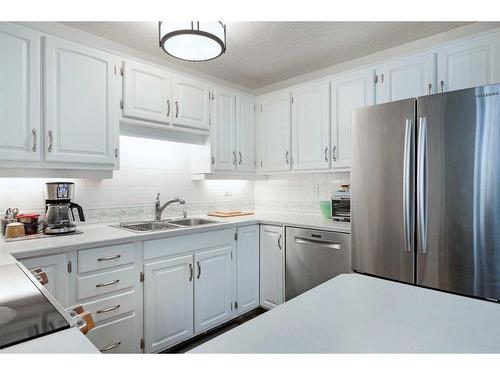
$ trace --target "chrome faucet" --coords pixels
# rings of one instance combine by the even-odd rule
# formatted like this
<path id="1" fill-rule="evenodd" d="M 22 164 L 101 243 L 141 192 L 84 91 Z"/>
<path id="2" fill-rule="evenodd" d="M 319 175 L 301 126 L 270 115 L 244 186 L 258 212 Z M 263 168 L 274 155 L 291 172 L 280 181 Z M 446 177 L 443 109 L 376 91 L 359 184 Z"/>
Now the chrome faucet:
<path id="1" fill-rule="evenodd" d="M 178 203 L 182 205 L 185 204 L 185 200 L 178 198 L 178 197 L 166 202 L 162 206 L 159 198 L 161 193 L 157 193 L 157 195 L 155 203 L 155 219 L 160 222 L 162 213 L 166 208 L 166 207 L 173 203 Z"/>

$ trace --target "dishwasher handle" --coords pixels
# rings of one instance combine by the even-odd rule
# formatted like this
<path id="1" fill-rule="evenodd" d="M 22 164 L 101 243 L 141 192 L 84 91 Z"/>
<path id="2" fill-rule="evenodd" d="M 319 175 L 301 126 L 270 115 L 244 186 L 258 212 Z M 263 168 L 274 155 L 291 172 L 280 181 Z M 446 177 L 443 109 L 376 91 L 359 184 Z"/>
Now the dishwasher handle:
<path id="1" fill-rule="evenodd" d="M 300 244 L 307 244 L 318 245 L 332 249 L 337 250 L 341 250 L 341 245 L 342 244 L 333 242 L 307 238 L 296 236 L 295 239 L 295 243 Z"/>

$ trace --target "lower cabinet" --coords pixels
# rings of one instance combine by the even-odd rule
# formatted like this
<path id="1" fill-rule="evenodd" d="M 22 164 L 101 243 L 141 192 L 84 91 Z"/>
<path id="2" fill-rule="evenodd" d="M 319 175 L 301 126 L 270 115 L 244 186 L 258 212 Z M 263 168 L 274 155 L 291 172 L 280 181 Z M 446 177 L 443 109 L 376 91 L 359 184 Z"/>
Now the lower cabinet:
<path id="1" fill-rule="evenodd" d="M 259 225 L 252 225 L 237 228 L 237 235 L 237 314 L 240 315 L 260 306 L 259 295 Z"/>
<path id="2" fill-rule="evenodd" d="M 284 302 L 284 245 L 283 226 L 261 225 L 260 228 L 260 305 L 265 308 L 271 309 Z"/>

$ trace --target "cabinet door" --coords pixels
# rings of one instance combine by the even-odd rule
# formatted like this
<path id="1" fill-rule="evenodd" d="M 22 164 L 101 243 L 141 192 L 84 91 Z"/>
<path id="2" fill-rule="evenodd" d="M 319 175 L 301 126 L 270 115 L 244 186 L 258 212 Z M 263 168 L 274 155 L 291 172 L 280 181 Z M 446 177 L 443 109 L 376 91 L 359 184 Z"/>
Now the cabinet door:
<path id="1" fill-rule="evenodd" d="M 152 121 L 161 123 L 170 124 L 172 110 L 171 93 L 172 87 L 170 74 L 164 70 L 136 62 L 130 61 L 125 61 L 123 65 L 123 116 Z"/>
<path id="2" fill-rule="evenodd" d="M 235 303 L 235 276 L 233 258 L 233 244 L 229 244 L 198 253 L 194 255 L 196 273 L 195 286 L 195 333 L 200 333 L 218 325 L 223 322 L 232 318 L 235 316 L 234 301 Z"/>
<path id="3" fill-rule="evenodd" d="M 174 76 L 173 79 L 173 121 L 173 125 L 203 130 L 209 130 L 209 88 L 205 83 L 181 76 Z"/>
<path id="4" fill-rule="evenodd" d="M 261 158 L 261 170 L 267 172 L 290 170 L 291 166 L 291 119 L 290 115 L 291 106 L 289 93 L 281 93 L 267 98 L 263 98 L 260 109 L 262 113 L 260 117 L 261 122 L 260 126 Z"/>
<path id="5" fill-rule="evenodd" d="M 40 35 L 33 31 L 8 23 L 0 23 L 0 48 L 1 52 L 0 67 L 0 160 L 27 161 L 40 161 L 40 70 L 39 55 Z"/>
<path id="6" fill-rule="evenodd" d="M 339 77 L 331 82 L 331 89 L 332 147 L 332 165 L 333 169 L 344 170 L 350 168 L 351 162 L 351 111 L 355 109 L 367 106 L 374 104 L 375 93 L 374 80 L 374 70 L 367 70 Z"/>
<path id="7" fill-rule="evenodd" d="M 268 309 L 271 309 L 284 302 L 284 247 L 283 230 L 281 226 L 261 225 L 260 228 L 260 305 Z"/>
<path id="8" fill-rule="evenodd" d="M 255 102 L 253 98 L 238 95 L 236 99 L 236 112 L 237 116 L 236 125 L 236 130 L 238 157 L 237 169 L 240 171 L 255 171 L 255 115 L 256 111 Z"/>
<path id="9" fill-rule="evenodd" d="M 259 298 L 259 225 L 252 225 L 238 228 L 237 255 L 237 294 L 238 308 L 237 310 L 239 315 L 258 307 L 260 303 Z"/>
<path id="10" fill-rule="evenodd" d="M 120 62 L 113 56 L 98 50 L 57 38 L 45 37 L 45 133 L 46 145 L 45 157 L 48 162 L 60 162 L 98 164 L 114 164 L 115 156 L 115 138 L 118 125 L 118 109 L 119 101 L 117 93 L 119 79 L 115 72 Z"/>
<path id="11" fill-rule="evenodd" d="M 211 136 L 213 137 L 215 165 L 215 170 L 231 171 L 236 169 L 236 117 L 235 108 L 236 110 L 235 94 L 229 91 L 221 89 L 214 89 L 214 100 L 212 105 L 214 122 Z"/>
<path id="12" fill-rule="evenodd" d="M 163 350 L 188 338 L 193 335 L 193 255 L 188 255 L 144 265 L 144 318 L 145 352 L 157 352 Z"/>
<path id="13" fill-rule="evenodd" d="M 438 50 L 438 76 L 439 92 L 450 91 L 490 84 L 500 82 L 500 37 L 496 36 L 477 40 L 471 40 L 446 47 Z"/>
<path id="14" fill-rule="evenodd" d="M 293 170 L 328 169 L 330 166 L 330 157 L 329 153 L 330 141 L 330 100 L 329 83 L 318 85 L 308 86 L 297 89 L 292 92 L 292 134 Z"/>
<path id="15" fill-rule="evenodd" d="M 380 66 L 376 68 L 377 77 L 376 92 L 376 100 L 377 104 L 431 94 L 436 92 L 436 60 L 434 52 L 421 55 L 414 56 Z"/>
<path id="16" fill-rule="evenodd" d="M 48 279 L 48 283 L 43 286 L 55 297 L 55 299 L 64 307 L 68 307 L 72 302 L 73 298 L 70 297 L 69 292 L 70 292 L 69 287 L 68 258 L 67 254 L 55 254 L 57 255 L 52 255 L 30 258 L 20 260 L 23 265 L 29 270 L 40 268 L 47 274 Z"/>

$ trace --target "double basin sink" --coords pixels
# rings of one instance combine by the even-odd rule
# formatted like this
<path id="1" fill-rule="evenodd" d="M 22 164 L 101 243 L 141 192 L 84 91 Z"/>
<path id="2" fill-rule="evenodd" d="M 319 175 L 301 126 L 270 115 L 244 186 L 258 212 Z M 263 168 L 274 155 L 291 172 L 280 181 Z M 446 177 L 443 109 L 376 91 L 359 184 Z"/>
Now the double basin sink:
<path id="1" fill-rule="evenodd" d="M 136 232 L 138 233 L 160 231 L 200 226 L 204 225 L 220 223 L 219 221 L 212 220 L 200 218 L 187 218 L 183 219 L 176 219 L 156 221 L 156 220 L 141 221 L 129 222 L 125 222 L 121 223 L 116 227 Z"/>

